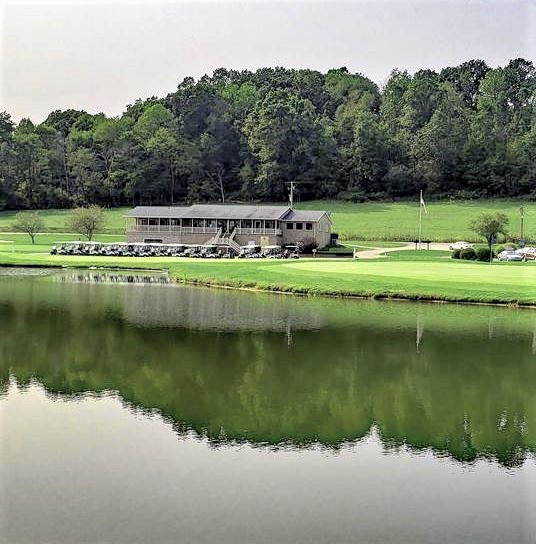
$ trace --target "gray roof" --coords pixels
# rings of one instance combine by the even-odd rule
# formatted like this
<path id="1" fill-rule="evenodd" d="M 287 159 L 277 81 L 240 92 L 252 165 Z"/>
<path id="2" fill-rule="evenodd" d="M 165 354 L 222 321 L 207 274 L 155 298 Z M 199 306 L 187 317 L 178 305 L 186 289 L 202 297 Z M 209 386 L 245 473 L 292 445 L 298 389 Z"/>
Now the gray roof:
<path id="1" fill-rule="evenodd" d="M 326 211 L 318 210 L 297 210 L 293 209 L 288 211 L 290 212 L 284 217 L 283 221 L 300 221 L 317 222 L 325 215 L 329 216 Z"/>
<path id="2" fill-rule="evenodd" d="M 203 218 L 214 219 L 259 219 L 293 221 L 306 221 L 315 222 L 320 220 L 328 212 L 315 210 L 292 210 L 287 206 L 265 205 L 196 205 L 189 206 L 138 206 L 127 213 L 128 217 L 149 218 L 192 218 L 199 219 Z"/>
<path id="3" fill-rule="evenodd" d="M 289 206 L 231 205 L 194 205 L 190 206 L 139 206 L 128 212 L 127 216 L 140 218 L 149 217 L 182 218 L 236 219 L 260 219 L 277 220 L 282 218 L 289 210 Z"/>

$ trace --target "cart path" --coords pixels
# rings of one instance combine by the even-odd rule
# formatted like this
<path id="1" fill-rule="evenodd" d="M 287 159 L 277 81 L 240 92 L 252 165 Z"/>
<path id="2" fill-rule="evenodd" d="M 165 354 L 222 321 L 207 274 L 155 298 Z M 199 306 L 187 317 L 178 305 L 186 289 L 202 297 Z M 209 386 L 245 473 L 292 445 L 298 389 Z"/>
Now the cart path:
<path id="1" fill-rule="evenodd" d="M 388 248 L 373 248 L 356 252 L 356 257 L 362 259 L 373 259 L 377 258 L 384 257 L 386 253 L 395 251 L 414 250 L 416 245 L 413 243 L 408 243 L 407 245 L 403 246 Z M 430 243 L 430 250 L 438 250 L 449 251 L 449 243 Z M 426 248 L 425 243 L 422 247 Z"/>

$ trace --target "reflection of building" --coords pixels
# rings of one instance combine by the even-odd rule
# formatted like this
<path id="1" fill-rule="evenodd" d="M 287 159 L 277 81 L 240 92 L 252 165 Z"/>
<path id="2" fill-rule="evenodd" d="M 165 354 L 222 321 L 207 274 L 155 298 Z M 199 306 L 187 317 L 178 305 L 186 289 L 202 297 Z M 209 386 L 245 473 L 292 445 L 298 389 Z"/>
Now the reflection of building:
<path id="1" fill-rule="evenodd" d="M 261 246 L 295 244 L 303 240 L 313 239 L 321 248 L 329 244 L 331 235 L 331 219 L 326 211 L 294 210 L 287 206 L 233 205 L 193 205 L 191 206 L 139 206 L 127 213 L 127 238 L 129 242 L 150 242 L 196 244 L 216 244 L 233 246 L 238 245 L 256 244 Z"/>
<path id="2" fill-rule="evenodd" d="M 272 331 L 289 334 L 304 330 L 318 330 L 327 325 L 328 319 L 325 314 L 309 301 L 292 297 L 280 297 L 266 294 L 254 296 L 250 293 L 215 289 L 186 287 L 172 284 L 160 285 L 154 283 L 142 287 L 134 285 L 124 285 L 122 289 L 113 286 L 117 293 L 123 297 L 124 316 L 129 323 L 145 327 L 169 327 L 205 331 L 213 330 L 222 331 Z"/>

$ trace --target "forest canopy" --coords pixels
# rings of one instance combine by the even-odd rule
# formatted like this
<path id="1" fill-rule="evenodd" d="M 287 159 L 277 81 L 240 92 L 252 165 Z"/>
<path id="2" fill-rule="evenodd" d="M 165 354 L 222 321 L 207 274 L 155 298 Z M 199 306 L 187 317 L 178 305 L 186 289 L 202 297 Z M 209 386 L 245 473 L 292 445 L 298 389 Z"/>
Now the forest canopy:
<path id="1" fill-rule="evenodd" d="M 489 68 L 483 60 L 473 60 L 439 71 L 421 70 L 412 75 L 395 69 L 381 90 L 372 80 L 343 68 L 321 72 L 303 69 L 265 68 L 254 72 L 218 69 L 210 76 L 183 79 L 176 91 L 163 98 L 137 100 L 119 117 L 110 118 L 101 113 L 94 115 L 78 110 L 53 111 L 41 125 L 24 118 L 16 125 L 7 112 L 0 113 L 0 209 L 58 208 L 93 205 L 167 204 L 202 201 L 286 201 L 289 181 L 297 182 L 297 195 L 301 200 L 327 198 L 361 201 L 372 199 L 403 199 L 425 190 L 428 198 L 536 197 L 536 71 L 532 62 L 517 58 L 504 67 Z"/>

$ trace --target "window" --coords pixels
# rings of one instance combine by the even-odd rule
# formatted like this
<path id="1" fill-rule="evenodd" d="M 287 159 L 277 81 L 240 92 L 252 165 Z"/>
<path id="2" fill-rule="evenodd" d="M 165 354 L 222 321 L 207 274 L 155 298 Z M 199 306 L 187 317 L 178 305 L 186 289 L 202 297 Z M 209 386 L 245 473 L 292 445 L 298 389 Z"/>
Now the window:
<path id="1" fill-rule="evenodd" d="M 313 228 L 313 227 L 312 223 L 306 223 L 306 230 L 312 230 Z"/>
<path id="2" fill-rule="evenodd" d="M 303 224 L 301 223 L 296 223 L 296 229 L 299 230 L 303 230 Z"/>
<path id="3" fill-rule="evenodd" d="M 167 218 L 161 218 L 160 221 L 160 225 L 167 225 L 165 226 L 169 225 L 169 219 Z"/>
<path id="4" fill-rule="evenodd" d="M 294 225 L 292 224 L 294 223 L 286 223 L 286 229 L 289 230 L 293 230 Z"/>
<path id="5" fill-rule="evenodd" d="M 158 225 L 158 221 L 160 221 L 156 218 L 149 218 L 148 223 L 149 221 L 149 225 Z"/>

